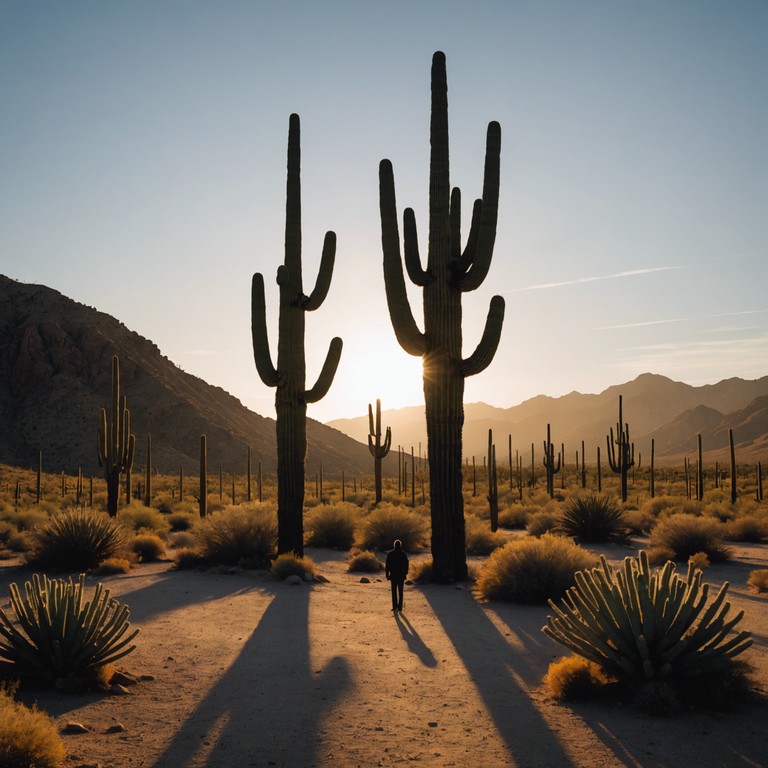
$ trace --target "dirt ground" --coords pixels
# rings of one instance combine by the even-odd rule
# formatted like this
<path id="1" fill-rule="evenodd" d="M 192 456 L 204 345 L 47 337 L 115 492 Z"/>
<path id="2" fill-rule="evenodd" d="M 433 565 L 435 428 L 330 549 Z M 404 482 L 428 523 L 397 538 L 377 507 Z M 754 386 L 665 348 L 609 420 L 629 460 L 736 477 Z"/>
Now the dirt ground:
<path id="1" fill-rule="evenodd" d="M 219 574 L 172 570 L 170 562 L 142 565 L 130 573 L 101 579 L 131 610 L 131 623 L 141 628 L 137 650 L 118 665 L 129 673 L 154 677 L 130 688 L 129 695 L 72 695 L 27 689 L 21 697 L 51 714 L 61 728 L 74 721 L 89 729 L 85 734 L 63 736 L 68 753 L 66 765 L 123 768 L 288 768 L 421 765 L 428 766 L 521 767 L 694 766 L 768 766 L 768 707 L 759 705 L 728 712 L 688 712 L 668 718 L 651 717 L 634 708 L 596 703 L 563 706 L 550 698 L 541 683 L 549 663 L 565 652 L 540 632 L 549 609 L 480 602 L 469 587 L 406 586 L 404 613 L 392 615 L 388 584 L 381 576 L 364 583 L 361 574 L 347 574 L 343 552 L 307 550 L 329 583 L 293 585 L 268 580 L 263 574 Z M 755 666 L 760 687 L 768 692 L 768 599 L 749 592 L 745 581 L 751 569 L 768 567 L 768 547 L 762 545 L 738 546 L 734 562 L 707 568 L 706 579 L 715 586 L 728 579 L 733 606 L 747 611 L 742 625 L 753 632 L 754 644 L 744 656 Z M 0 604 L 7 605 L 8 583 L 26 581 L 32 573 L 16 563 L 0 567 Z M 634 550 L 612 546 L 603 550 L 616 562 Z"/>

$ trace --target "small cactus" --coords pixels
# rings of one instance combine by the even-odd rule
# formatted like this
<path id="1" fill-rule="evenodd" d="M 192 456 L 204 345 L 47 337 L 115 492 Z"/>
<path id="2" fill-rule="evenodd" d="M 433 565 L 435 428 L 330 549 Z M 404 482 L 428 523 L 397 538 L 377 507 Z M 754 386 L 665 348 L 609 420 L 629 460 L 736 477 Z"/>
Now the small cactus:
<path id="1" fill-rule="evenodd" d="M 378 505 L 382 500 L 382 459 L 389 453 L 391 446 L 391 428 L 387 427 L 383 443 L 382 444 L 381 421 L 381 404 L 379 398 L 376 401 L 376 408 L 375 421 L 372 407 L 370 403 L 368 407 L 369 417 L 369 426 L 368 445 L 369 451 L 374 460 L 375 490 L 375 501 Z"/>

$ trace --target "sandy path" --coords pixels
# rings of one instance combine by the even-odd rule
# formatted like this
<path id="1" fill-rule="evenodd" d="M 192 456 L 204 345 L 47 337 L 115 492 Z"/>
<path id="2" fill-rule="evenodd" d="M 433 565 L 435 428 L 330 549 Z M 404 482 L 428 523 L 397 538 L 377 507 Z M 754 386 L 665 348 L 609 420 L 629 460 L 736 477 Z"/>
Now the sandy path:
<path id="1" fill-rule="evenodd" d="M 127 671 L 156 677 L 133 688 L 129 696 L 73 696 L 41 691 L 25 693 L 60 722 L 79 721 L 92 730 L 85 735 L 65 736 L 71 766 L 99 764 L 116 768 L 233 768 L 427 765 L 432 766 L 643 766 L 768 766 L 768 710 L 762 706 L 732 713 L 693 713 L 666 719 L 652 718 L 635 710 L 595 704 L 566 707 L 550 700 L 540 684 L 548 663 L 562 654 L 540 631 L 548 609 L 479 603 L 466 588 L 442 587 L 406 588 L 404 615 L 392 617 L 387 582 L 360 583 L 361 575 L 346 574 L 342 554 L 319 550 L 310 552 L 330 584 L 291 586 L 248 574 L 227 575 L 172 571 L 167 563 L 142 566 L 131 574 L 103 579 L 131 608 L 132 622 L 142 628 L 137 651 L 123 662 Z M 745 591 L 748 570 L 768 563 L 765 547 L 742 548 L 737 564 L 709 569 L 708 581 L 732 580 L 733 603 L 747 607 L 745 626 L 755 633 L 755 646 L 747 653 L 768 690 L 768 602 Z M 0 594 L 7 595 L 7 582 L 28 579 L 27 570 L 0 569 Z M 125 732 L 107 732 L 119 722 Z"/>

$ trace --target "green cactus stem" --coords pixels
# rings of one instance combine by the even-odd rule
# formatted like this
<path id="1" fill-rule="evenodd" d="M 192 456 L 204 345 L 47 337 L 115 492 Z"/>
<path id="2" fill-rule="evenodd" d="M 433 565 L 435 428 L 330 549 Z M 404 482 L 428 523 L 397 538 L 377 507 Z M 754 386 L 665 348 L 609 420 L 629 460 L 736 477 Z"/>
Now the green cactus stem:
<path id="1" fill-rule="evenodd" d="M 481 341 L 469 357 L 462 356 L 462 294 L 480 287 L 489 272 L 496 233 L 501 135 L 500 124 L 493 122 L 488 125 L 482 200 L 476 200 L 465 250 L 461 246 L 461 196 L 458 188 L 450 188 L 446 66 L 443 52 L 435 52 L 432 61 L 431 140 L 428 255 L 425 269 L 419 255 L 415 216 L 412 208 L 404 211 L 404 262 L 410 281 L 423 289 L 424 332 L 418 328 L 406 294 L 392 165 L 388 159 L 380 163 L 380 205 L 385 286 L 390 317 L 398 341 L 406 352 L 423 358 L 423 381 L 428 442 L 433 570 L 435 580 L 463 580 L 467 574 L 462 485 L 462 435 L 464 418 L 463 399 L 465 378 L 482 372 L 493 360 L 500 338 L 505 306 L 502 296 L 493 296 Z"/>
<path id="2" fill-rule="evenodd" d="M 121 473 L 131 471 L 133 462 L 135 438 L 130 432 L 130 413 L 127 408 L 125 396 L 120 396 L 119 365 L 118 356 L 114 355 L 112 361 L 111 405 L 109 415 L 104 407 L 99 412 L 98 447 L 98 456 L 99 464 L 103 469 L 107 487 L 107 510 L 110 516 L 116 516 L 117 510 Z"/>
<path id="3" fill-rule="evenodd" d="M 489 512 L 491 531 L 495 533 L 498 529 L 499 501 L 498 498 L 498 483 L 496 459 L 496 449 L 493 443 L 493 438 L 492 429 L 488 429 L 488 450 L 487 473 Z"/>
<path id="4" fill-rule="evenodd" d="M 561 455 L 559 452 L 555 463 L 555 447 L 551 440 L 551 435 L 550 424 L 547 424 L 547 437 L 543 444 L 544 451 L 543 464 L 546 471 L 547 491 L 552 499 L 554 496 L 554 476 L 561 471 Z"/>
<path id="5" fill-rule="evenodd" d="M 342 340 L 336 337 L 332 340 L 317 382 L 308 390 L 305 386 L 306 369 L 305 354 L 305 312 L 317 310 L 322 304 L 330 286 L 335 257 L 336 235 L 330 231 L 326 234 L 316 286 L 308 297 L 303 290 L 301 248 L 300 130 L 299 115 L 292 114 L 289 121 L 285 242 L 285 260 L 277 271 L 277 283 L 279 287 L 279 320 L 277 365 L 273 365 L 267 336 L 266 311 L 263 276 L 259 273 L 254 274 L 252 284 L 252 334 L 255 364 L 260 377 L 265 385 L 276 388 L 275 404 L 278 468 L 278 553 L 294 551 L 300 557 L 303 553 L 303 515 L 305 460 L 307 448 L 306 425 L 307 404 L 317 402 L 325 396 L 333 380 L 341 354 Z"/>
<path id="6" fill-rule="evenodd" d="M 617 423 L 615 437 L 613 428 L 610 429 L 610 436 L 607 436 L 608 462 L 611 470 L 621 476 L 621 496 L 622 502 L 626 502 L 628 493 L 628 471 L 634 464 L 634 443 L 630 442 L 629 425 L 622 421 L 622 396 L 619 394 L 619 419 Z"/>
<path id="7" fill-rule="evenodd" d="M 372 405 L 368 404 L 369 423 L 368 446 L 369 451 L 374 460 L 375 494 L 375 504 L 382 502 L 382 460 L 389 453 L 391 446 L 391 428 L 387 426 L 383 442 L 381 428 L 381 403 L 377 398 L 376 405 L 375 420 Z"/>

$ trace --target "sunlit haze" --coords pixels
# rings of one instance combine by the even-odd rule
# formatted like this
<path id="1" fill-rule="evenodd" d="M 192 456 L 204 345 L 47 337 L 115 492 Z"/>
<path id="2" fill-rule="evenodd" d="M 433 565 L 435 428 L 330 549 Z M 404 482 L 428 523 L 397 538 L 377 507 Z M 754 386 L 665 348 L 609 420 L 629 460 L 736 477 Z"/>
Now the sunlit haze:
<path id="1" fill-rule="evenodd" d="M 388 157 L 394 166 L 398 208 L 414 207 L 423 251 L 426 255 L 431 56 L 438 49 L 447 53 L 452 182 L 463 192 L 464 222 L 481 191 L 485 133 L 489 120 L 502 125 L 501 192 L 495 255 L 486 283 L 464 298 L 464 355 L 470 355 L 481 336 L 491 295 L 503 294 L 507 309 L 499 350 L 488 370 L 467 380 L 465 399 L 509 407 L 533 395 L 597 392 L 647 371 L 698 385 L 733 376 L 756 378 L 768 373 L 768 44 L 767 2 L 518 2 L 511 0 L 393 2 L 32 2 L 9 0 L 0 4 L 0 272 L 23 282 L 40 283 L 116 317 L 185 370 L 227 390 L 262 415 L 274 416 L 274 391 L 263 385 L 255 370 L 250 333 L 250 285 L 253 272 L 264 273 L 270 342 L 276 358 L 278 301 L 275 273 L 283 258 L 286 147 L 290 112 L 301 116 L 304 290 L 315 284 L 325 230 L 338 233 L 334 278 L 325 304 L 307 316 L 307 387 L 315 383 L 333 335 L 344 339 L 341 362 L 329 394 L 308 410 L 319 421 L 362 415 L 377 397 L 385 409 L 423 403 L 420 359 L 409 357 L 395 341 L 384 295 L 378 197 L 378 163 Z M 421 323 L 421 293 L 410 286 L 413 313 Z"/>

